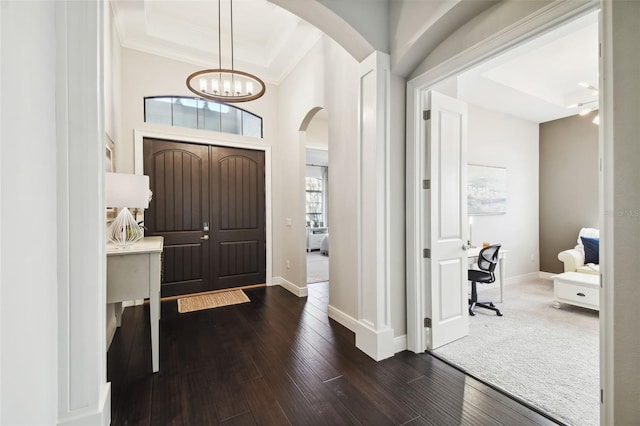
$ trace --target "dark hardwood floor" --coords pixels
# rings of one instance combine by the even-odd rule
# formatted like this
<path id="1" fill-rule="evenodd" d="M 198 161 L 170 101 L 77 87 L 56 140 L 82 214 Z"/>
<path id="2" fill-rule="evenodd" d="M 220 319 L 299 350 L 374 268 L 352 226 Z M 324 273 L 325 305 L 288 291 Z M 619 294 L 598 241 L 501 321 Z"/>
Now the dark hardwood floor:
<path id="1" fill-rule="evenodd" d="M 112 425 L 119 425 L 358 425 L 549 425 L 555 423 L 489 387 L 427 354 L 400 353 L 389 359 L 377 363 L 356 348 L 353 333 L 327 317 L 328 283 L 310 284 L 308 299 L 298 298 L 278 286 L 246 290 L 250 303 L 185 314 L 177 313 L 176 301 L 163 302 L 160 329 L 160 372 L 151 374 L 150 337 L 147 305 L 127 308 L 108 353 L 108 379 L 112 384 Z"/>

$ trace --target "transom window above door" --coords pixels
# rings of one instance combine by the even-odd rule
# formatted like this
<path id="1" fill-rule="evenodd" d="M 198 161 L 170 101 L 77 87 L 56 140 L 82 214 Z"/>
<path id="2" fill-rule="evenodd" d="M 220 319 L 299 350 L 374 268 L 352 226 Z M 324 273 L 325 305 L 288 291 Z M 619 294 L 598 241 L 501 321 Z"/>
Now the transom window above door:
<path id="1" fill-rule="evenodd" d="M 263 138 L 262 125 L 262 118 L 252 113 L 237 107 L 225 104 L 193 97 L 158 96 L 156 97 L 145 97 L 144 102 L 144 112 L 145 122 L 173 126 L 214 131 L 258 138 Z"/>

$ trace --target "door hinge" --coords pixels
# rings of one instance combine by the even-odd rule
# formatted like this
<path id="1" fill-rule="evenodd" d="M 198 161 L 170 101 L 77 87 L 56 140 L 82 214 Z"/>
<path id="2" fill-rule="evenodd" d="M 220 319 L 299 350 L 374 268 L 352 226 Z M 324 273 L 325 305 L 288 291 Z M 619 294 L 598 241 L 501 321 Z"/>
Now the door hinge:
<path id="1" fill-rule="evenodd" d="M 604 402 L 604 390 L 602 389 L 600 389 L 600 399 L 602 405 Z"/>
<path id="2" fill-rule="evenodd" d="M 430 120 L 431 118 L 431 110 L 426 110 L 424 111 L 423 112 L 423 119 L 426 120 Z"/>
<path id="3" fill-rule="evenodd" d="M 430 258 L 431 254 L 430 251 L 431 250 L 426 248 L 424 249 L 423 250 L 423 258 Z"/>
<path id="4" fill-rule="evenodd" d="M 431 328 L 432 324 L 431 318 L 424 318 L 424 327 L 427 328 Z"/>
<path id="5" fill-rule="evenodd" d="M 426 179 L 424 180 L 423 181 L 423 189 L 430 189 L 430 179 Z"/>
<path id="6" fill-rule="evenodd" d="M 600 278 L 599 280 L 600 288 L 603 288 L 603 274 L 600 274 L 599 278 Z"/>

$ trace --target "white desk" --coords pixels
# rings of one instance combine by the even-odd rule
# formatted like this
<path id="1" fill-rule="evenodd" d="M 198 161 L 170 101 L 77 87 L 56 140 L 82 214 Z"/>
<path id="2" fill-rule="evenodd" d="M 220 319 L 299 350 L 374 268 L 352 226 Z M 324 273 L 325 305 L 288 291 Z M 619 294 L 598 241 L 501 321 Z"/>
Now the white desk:
<path id="1" fill-rule="evenodd" d="M 508 251 L 501 248 L 498 252 L 498 264 L 499 272 L 498 276 L 500 287 L 500 303 L 504 302 L 503 301 L 503 290 L 505 278 L 504 276 L 505 272 L 505 268 L 506 258 Z M 467 250 L 469 265 L 477 263 L 477 259 L 480 251 L 483 247 L 472 247 Z"/>
<path id="2" fill-rule="evenodd" d="M 163 249 L 163 237 L 148 237 L 140 240 L 126 249 L 122 249 L 111 243 L 107 243 L 107 303 L 116 303 L 116 315 L 117 327 L 121 325 L 122 302 L 139 299 L 149 298 L 150 304 L 150 316 L 152 355 L 152 364 L 153 372 L 159 371 L 159 330 L 160 306 L 161 256 Z"/>

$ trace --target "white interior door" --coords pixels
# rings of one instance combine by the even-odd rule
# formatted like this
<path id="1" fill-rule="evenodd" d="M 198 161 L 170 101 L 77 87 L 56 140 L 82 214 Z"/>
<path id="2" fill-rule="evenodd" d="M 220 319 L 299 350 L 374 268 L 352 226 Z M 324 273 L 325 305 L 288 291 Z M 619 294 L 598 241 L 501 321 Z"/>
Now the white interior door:
<path id="1" fill-rule="evenodd" d="M 428 250 L 425 254 L 425 277 L 426 317 L 431 320 L 431 326 L 427 328 L 427 349 L 432 350 L 467 335 L 469 331 L 468 312 L 468 289 L 467 272 L 468 266 L 466 248 L 468 230 L 466 185 L 467 105 L 459 100 L 432 91 L 426 93 L 430 112 L 425 115 L 426 147 L 425 171 L 427 180 L 424 213 L 427 224 L 426 228 L 425 245 Z"/>

